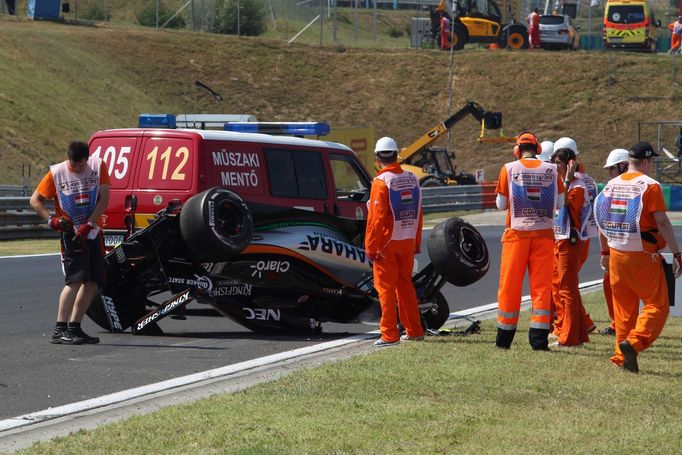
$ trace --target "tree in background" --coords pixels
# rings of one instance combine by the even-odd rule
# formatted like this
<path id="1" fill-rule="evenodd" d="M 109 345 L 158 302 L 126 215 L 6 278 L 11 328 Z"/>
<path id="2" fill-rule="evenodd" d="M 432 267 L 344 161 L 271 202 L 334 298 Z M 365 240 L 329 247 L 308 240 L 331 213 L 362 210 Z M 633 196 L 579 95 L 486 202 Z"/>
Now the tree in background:
<path id="1" fill-rule="evenodd" d="M 264 0 L 239 0 L 241 13 L 239 19 L 240 23 L 239 31 L 240 35 L 253 36 L 257 36 L 263 34 L 266 30 L 266 10 Z M 237 34 L 237 0 L 220 0 L 216 2 L 216 12 L 213 27 L 213 32 L 223 34 Z"/>

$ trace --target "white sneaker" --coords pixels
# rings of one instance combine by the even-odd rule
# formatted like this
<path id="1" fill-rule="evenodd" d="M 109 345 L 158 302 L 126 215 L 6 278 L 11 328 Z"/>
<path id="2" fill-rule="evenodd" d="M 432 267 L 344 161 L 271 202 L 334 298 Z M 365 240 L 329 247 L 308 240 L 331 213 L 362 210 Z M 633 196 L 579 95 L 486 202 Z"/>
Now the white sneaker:
<path id="1" fill-rule="evenodd" d="M 374 346 L 377 347 L 385 347 L 397 345 L 401 342 L 399 341 L 391 341 L 393 342 L 386 341 L 381 338 L 380 339 L 374 342 Z"/>
<path id="2" fill-rule="evenodd" d="M 567 346 L 563 345 L 557 341 L 553 342 L 554 343 L 549 344 L 549 347 L 553 349 L 574 349 L 583 348 L 584 346 L 582 343 L 578 345 L 571 346 Z"/>
<path id="3" fill-rule="evenodd" d="M 412 337 L 406 334 L 400 337 L 400 341 L 422 341 L 426 338 L 422 335 L 423 336 Z"/>

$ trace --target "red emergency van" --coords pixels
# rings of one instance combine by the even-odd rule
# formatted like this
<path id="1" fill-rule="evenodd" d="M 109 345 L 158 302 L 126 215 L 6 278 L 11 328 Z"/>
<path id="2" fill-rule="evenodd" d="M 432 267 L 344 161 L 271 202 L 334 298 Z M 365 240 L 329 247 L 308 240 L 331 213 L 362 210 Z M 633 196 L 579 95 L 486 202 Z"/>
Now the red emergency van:
<path id="1" fill-rule="evenodd" d="M 108 130 L 96 132 L 90 139 L 90 153 L 106 161 L 112 181 L 110 202 L 103 219 L 106 246 L 110 248 L 121 242 L 127 230 L 126 219 L 134 223 L 134 229 L 146 227 L 158 211 L 166 207 L 172 200 L 183 202 L 192 196 L 212 187 L 226 187 L 237 193 L 247 202 L 260 203 L 307 210 L 349 218 L 365 219 L 367 211 L 366 205 L 372 178 L 351 149 L 338 143 L 280 135 L 244 132 L 173 128 L 174 122 L 173 116 L 143 116 L 138 128 Z M 277 125 L 276 131 L 287 132 L 280 124 L 247 124 L 240 128 L 238 124 L 228 124 L 230 128 L 248 132 Z M 312 132 L 298 128 L 291 131 L 307 134 Z"/>

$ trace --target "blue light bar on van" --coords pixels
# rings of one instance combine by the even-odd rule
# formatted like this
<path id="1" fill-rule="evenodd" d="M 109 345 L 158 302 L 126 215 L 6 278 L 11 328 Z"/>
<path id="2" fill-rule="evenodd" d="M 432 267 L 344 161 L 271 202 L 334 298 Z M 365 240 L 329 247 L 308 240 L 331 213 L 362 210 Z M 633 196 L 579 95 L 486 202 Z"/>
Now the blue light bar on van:
<path id="1" fill-rule="evenodd" d="M 324 136 L 329 134 L 330 130 L 329 124 L 325 122 L 233 122 L 224 124 L 224 130 L 229 131 L 247 133 L 281 134 L 286 135 L 311 135 Z"/>
<path id="2" fill-rule="evenodd" d="M 139 128 L 148 128 L 152 127 L 163 128 L 176 128 L 176 116 L 173 114 L 139 114 Z"/>

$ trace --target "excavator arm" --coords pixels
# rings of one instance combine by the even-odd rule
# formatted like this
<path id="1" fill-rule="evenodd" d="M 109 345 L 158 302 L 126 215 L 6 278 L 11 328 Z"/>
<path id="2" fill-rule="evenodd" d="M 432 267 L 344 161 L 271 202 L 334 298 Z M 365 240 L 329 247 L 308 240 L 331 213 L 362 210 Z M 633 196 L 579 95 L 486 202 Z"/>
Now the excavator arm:
<path id="1" fill-rule="evenodd" d="M 398 156 L 398 162 L 401 163 L 407 160 L 422 149 L 431 145 L 458 122 L 471 113 L 481 124 L 481 141 L 484 129 L 499 129 L 502 125 L 502 114 L 499 112 L 491 112 L 485 111 L 477 102 L 468 101 L 465 106 L 445 120 L 441 122 L 433 128 L 409 145 L 401 150 Z M 500 140 L 494 138 L 495 142 Z"/>

